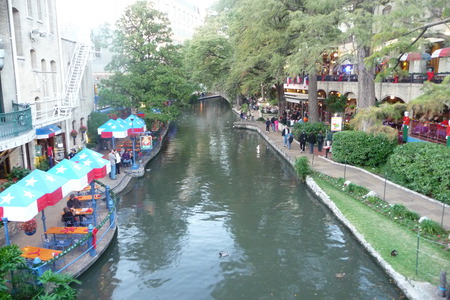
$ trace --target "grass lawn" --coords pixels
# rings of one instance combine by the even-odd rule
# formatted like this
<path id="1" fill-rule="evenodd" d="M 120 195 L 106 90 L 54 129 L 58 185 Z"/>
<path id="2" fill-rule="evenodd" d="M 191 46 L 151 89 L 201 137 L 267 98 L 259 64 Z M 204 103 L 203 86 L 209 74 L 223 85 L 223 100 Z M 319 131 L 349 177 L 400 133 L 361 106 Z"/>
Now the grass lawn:
<path id="1" fill-rule="evenodd" d="M 428 282 L 434 285 L 439 285 L 439 275 L 442 270 L 450 271 L 450 250 L 445 250 L 442 246 L 423 238 L 420 239 L 418 267 L 418 272 L 416 276 L 416 265 L 418 234 L 403 226 L 386 216 L 382 215 L 353 197 L 338 189 L 326 181 L 314 175 L 313 177 L 316 182 L 324 191 L 336 205 L 343 214 L 355 227 L 381 256 L 387 262 L 399 273 L 410 279 Z M 395 249 L 399 254 L 396 256 L 391 256 L 391 251 Z"/>

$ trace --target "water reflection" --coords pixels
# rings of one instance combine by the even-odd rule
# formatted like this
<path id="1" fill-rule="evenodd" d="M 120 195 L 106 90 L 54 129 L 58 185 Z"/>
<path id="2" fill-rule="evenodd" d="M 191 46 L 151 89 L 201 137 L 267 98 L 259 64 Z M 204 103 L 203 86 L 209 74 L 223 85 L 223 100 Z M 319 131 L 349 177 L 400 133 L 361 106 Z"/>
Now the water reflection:
<path id="1" fill-rule="evenodd" d="M 146 167 L 152 170 L 134 184 L 133 189 L 121 198 L 119 209 L 119 231 L 117 240 L 92 270 L 82 277 L 83 286 L 80 290 L 80 298 L 119 299 L 368 299 L 397 299 L 401 296 L 382 271 L 342 226 L 296 177 L 291 167 L 283 160 L 254 132 L 232 129 L 234 117 L 228 106 L 207 103 L 193 113 L 187 113 L 179 121 L 179 125 L 160 155 Z M 229 256 L 219 257 L 220 251 L 227 251 Z M 341 279 L 336 276 L 346 273 Z"/>

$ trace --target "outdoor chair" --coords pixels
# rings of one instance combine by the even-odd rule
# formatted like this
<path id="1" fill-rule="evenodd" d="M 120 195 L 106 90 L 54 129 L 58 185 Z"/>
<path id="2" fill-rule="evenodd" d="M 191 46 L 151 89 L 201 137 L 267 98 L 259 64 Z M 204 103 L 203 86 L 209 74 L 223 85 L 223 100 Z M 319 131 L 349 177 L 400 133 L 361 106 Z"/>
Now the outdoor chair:
<path id="1" fill-rule="evenodd" d="M 54 239 L 49 235 L 42 234 L 41 237 L 42 244 L 43 248 L 52 249 L 53 249 L 54 245 L 56 244 Z"/>
<path id="2" fill-rule="evenodd" d="M 64 251 L 65 250 L 70 247 L 70 246 L 72 243 L 72 238 L 66 235 L 62 234 L 58 234 L 54 236 L 55 242 L 52 248 L 51 246 L 51 249 Z"/>

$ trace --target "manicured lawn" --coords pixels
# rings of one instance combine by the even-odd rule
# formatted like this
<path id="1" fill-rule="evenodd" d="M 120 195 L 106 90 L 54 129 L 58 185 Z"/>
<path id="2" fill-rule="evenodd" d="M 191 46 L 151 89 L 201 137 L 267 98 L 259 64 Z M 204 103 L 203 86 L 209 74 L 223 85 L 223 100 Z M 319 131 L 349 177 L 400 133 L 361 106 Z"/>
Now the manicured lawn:
<path id="1" fill-rule="evenodd" d="M 417 245 L 418 237 L 417 233 L 395 222 L 388 217 L 377 212 L 351 196 L 339 190 L 329 183 L 317 176 L 312 176 L 317 184 L 328 194 L 330 198 L 347 218 L 381 256 L 399 273 L 408 278 L 418 281 L 425 281 L 435 285 L 439 285 L 439 277 L 441 270 L 450 271 L 450 254 L 449 250 L 444 250 L 442 246 L 436 244 L 423 238 L 420 238 L 418 272 L 416 276 L 416 267 Z M 399 254 L 396 256 L 391 256 L 391 251 L 395 249 Z"/>

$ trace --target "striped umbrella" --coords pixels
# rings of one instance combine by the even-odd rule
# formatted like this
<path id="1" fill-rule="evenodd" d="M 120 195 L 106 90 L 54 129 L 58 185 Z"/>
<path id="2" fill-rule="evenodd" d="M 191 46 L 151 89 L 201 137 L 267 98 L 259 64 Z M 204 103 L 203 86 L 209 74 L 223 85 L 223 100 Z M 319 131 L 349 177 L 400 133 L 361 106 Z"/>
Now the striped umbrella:
<path id="1" fill-rule="evenodd" d="M 103 178 L 111 171 L 111 165 L 109 161 L 103 158 L 103 154 L 97 152 L 86 148 L 84 148 L 74 156 L 71 160 L 72 161 L 93 169 L 93 173 L 94 179 L 98 179 Z"/>

